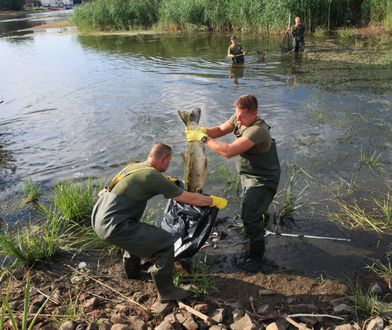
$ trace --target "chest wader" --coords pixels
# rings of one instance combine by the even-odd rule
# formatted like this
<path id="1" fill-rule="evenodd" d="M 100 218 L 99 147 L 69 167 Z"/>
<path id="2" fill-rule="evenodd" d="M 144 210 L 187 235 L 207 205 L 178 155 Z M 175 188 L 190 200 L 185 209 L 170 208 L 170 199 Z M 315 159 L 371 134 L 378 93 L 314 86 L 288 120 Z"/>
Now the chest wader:
<path id="1" fill-rule="evenodd" d="M 276 193 L 276 189 L 278 185 L 280 176 L 280 167 L 275 142 L 272 138 L 271 148 L 269 152 L 257 155 L 261 160 L 258 164 L 258 173 L 252 174 L 249 173 L 252 168 L 252 163 L 251 159 L 246 159 L 245 155 L 241 156 L 239 162 L 239 168 L 243 193 L 243 199 L 241 215 L 244 225 L 245 233 L 250 241 L 250 257 L 259 262 L 263 257 L 265 250 L 263 216 L 267 211 Z"/>
<path id="2" fill-rule="evenodd" d="M 174 286 L 173 281 L 173 276 L 172 272 L 174 263 L 174 246 L 173 244 L 156 252 L 152 256 L 155 260 L 155 264 L 148 269 L 158 292 L 158 298 L 160 302 L 166 302 L 174 300 L 182 300 L 188 298 L 192 295 L 192 292 Z M 153 236 L 155 240 L 159 238 L 162 240 L 172 240 L 172 236 L 164 230 L 145 224 L 135 224 L 134 232 L 137 232 L 138 237 L 143 237 L 147 242 Z M 140 257 L 132 254 L 125 250 L 123 256 L 123 263 L 126 276 L 130 279 L 139 277 L 141 265 L 140 264 Z M 107 191 L 111 191 L 118 182 L 129 175 L 148 168 L 145 167 L 127 171 L 126 168 L 119 172 L 110 182 Z"/>

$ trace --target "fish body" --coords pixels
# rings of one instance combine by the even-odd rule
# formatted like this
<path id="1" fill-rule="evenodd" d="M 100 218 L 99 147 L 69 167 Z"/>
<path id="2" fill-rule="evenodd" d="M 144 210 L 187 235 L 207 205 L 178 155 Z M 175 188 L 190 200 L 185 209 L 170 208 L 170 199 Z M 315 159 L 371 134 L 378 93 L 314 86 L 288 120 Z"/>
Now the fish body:
<path id="1" fill-rule="evenodd" d="M 184 178 L 185 190 L 192 192 L 201 192 L 207 177 L 207 158 L 204 144 L 195 140 L 194 142 L 187 142 L 186 149 L 184 156 Z M 178 111 L 179 115 L 184 123 L 188 129 L 195 129 L 199 126 L 199 122 L 201 114 L 201 108 L 195 108 L 192 112 L 182 111 Z"/>

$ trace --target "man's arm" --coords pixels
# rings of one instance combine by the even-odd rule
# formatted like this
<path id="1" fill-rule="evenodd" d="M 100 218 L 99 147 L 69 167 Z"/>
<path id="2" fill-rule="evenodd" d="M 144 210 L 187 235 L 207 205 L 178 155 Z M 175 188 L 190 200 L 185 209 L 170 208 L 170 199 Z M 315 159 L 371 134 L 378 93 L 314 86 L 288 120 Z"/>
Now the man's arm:
<path id="1" fill-rule="evenodd" d="M 234 128 L 230 120 L 228 120 L 219 126 L 214 127 L 210 128 L 207 128 L 205 133 L 210 137 L 213 138 L 217 138 L 225 135 L 233 131 L 233 127 Z"/>
<path id="2" fill-rule="evenodd" d="M 195 193 L 189 192 L 184 190 L 180 195 L 174 198 L 176 201 L 187 204 L 197 206 L 210 206 L 212 203 L 212 198 L 208 196 L 197 193 Z"/>
<path id="3" fill-rule="evenodd" d="M 222 156 L 226 158 L 230 158 L 237 155 L 241 154 L 247 151 L 253 147 L 255 143 L 249 139 L 245 137 L 241 137 L 236 139 L 233 143 L 229 144 L 216 140 L 212 138 L 208 138 L 206 144 L 210 149 Z"/>

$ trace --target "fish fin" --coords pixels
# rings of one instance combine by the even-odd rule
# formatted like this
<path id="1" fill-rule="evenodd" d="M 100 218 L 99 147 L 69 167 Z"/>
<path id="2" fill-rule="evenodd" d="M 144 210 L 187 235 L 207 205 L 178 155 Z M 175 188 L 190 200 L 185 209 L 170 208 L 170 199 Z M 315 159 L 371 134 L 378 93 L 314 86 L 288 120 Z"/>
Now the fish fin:
<path id="1" fill-rule="evenodd" d="M 192 122 L 198 124 L 200 120 L 201 114 L 201 109 L 198 107 L 194 108 L 190 114 L 190 122 Z"/>
<path id="2" fill-rule="evenodd" d="M 179 116 L 187 127 L 192 123 L 198 124 L 200 120 L 201 114 L 201 109 L 198 107 L 196 107 L 196 108 L 191 111 L 193 112 L 182 111 L 178 111 Z"/>

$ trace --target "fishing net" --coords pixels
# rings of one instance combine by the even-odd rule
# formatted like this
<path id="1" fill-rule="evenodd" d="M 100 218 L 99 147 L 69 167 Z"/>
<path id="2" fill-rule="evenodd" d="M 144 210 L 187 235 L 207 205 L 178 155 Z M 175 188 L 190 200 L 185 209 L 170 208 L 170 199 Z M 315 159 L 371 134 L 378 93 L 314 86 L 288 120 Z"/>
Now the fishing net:
<path id="1" fill-rule="evenodd" d="M 286 30 L 286 32 L 281 40 L 280 45 L 281 50 L 284 51 L 288 52 L 289 51 L 292 49 L 292 38 L 288 32 Z"/>
<path id="2" fill-rule="evenodd" d="M 198 207 L 185 204 L 173 200 L 169 200 L 164 211 L 161 227 L 175 237 L 174 252 L 175 260 L 183 258 L 189 258 L 196 254 L 209 237 L 214 225 L 219 210 L 215 207 Z"/>

